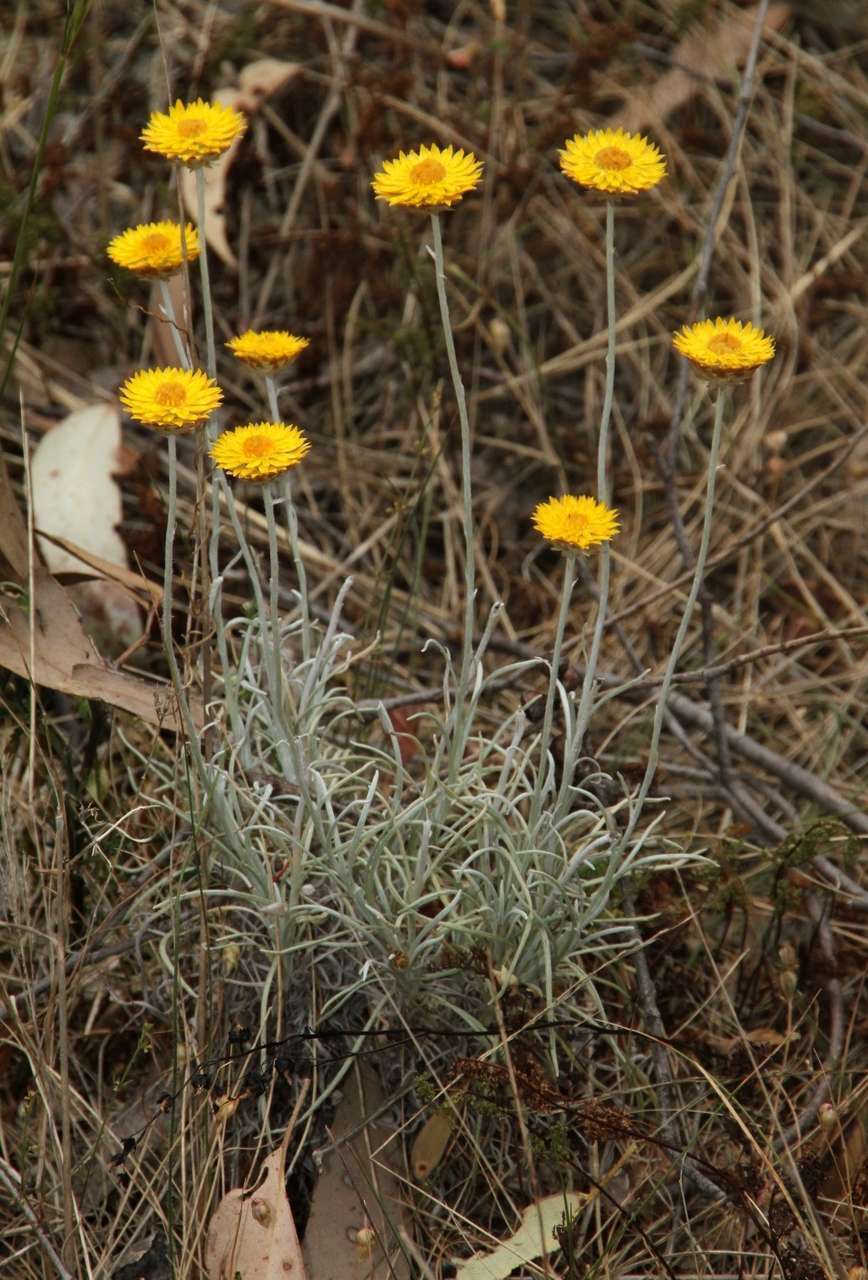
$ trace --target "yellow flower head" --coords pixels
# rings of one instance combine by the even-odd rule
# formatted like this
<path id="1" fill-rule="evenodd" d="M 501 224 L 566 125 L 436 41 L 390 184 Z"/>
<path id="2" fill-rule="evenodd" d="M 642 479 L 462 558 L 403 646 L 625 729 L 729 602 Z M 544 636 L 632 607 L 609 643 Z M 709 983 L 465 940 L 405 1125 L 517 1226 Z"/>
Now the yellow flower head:
<path id="1" fill-rule="evenodd" d="M 230 348 L 236 358 L 251 367 L 271 372 L 275 371 L 295 360 L 309 344 L 308 338 L 295 336 L 286 331 L 257 331 L 249 330 L 243 334 L 228 341 L 225 345 Z"/>
<path id="2" fill-rule="evenodd" d="M 146 278 L 167 278 L 179 271 L 185 261 L 194 261 L 199 257 L 200 249 L 197 231 L 190 223 L 184 227 L 183 238 L 180 225 L 170 220 L 133 226 L 112 239 L 107 248 L 107 254 L 113 262 Z"/>
<path id="3" fill-rule="evenodd" d="M 540 534 L 560 549 L 568 552 L 583 551 L 610 540 L 619 530 L 618 512 L 589 496 L 566 495 L 559 498 L 552 498 L 536 506 L 532 517 L 534 526 Z"/>
<path id="4" fill-rule="evenodd" d="M 121 402 L 133 419 L 169 434 L 191 430 L 208 419 L 222 401 L 222 391 L 213 380 L 200 370 L 192 371 L 170 367 L 161 369 L 139 371 L 126 380 L 119 393 Z"/>
<path id="5" fill-rule="evenodd" d="M 435 144 L 421 146 L 418 152 L 400 153 L 398 158 L 385 162 L 382 169 L 376 174 L 371 184 L 377 198 L 387 201 L 389 205 L 421 209 L 430 211 L 450 207 L 462 198 L 464 194 L 475 189 L 481 180 L 482 164 L 473 154 L 454 150 L 451 145 L 442 150 Z"/>
<path id="6" fill-rule="evenodd" d="M 775 352 L 775 340 L 750 323 L 742 323 L 734 319 L 719 317 L 713 320 L 707 319 L 683 328 L 673 336 L 673 346 L 692 363 L 697 371 L 705 377 L 716 380 L 737 380 L 747 377 L 762 365 L 773 359 Z"/>
<path id="7" fill-rule="evenodd" d="M 271 422 L 260 422 L 237 427 L 222 434 L 211 447 L 210 454 L 214 462 L 230 475 L 244 480 L 265 483 L 281 475 L 298 464 L 311 448 L 310 443 L 297 426 Z"/>
<path id="8" fill-rule="evenodd" d="M 187 168 L 197 168 L 209 163 L 226 151 L 246 129 L 246 118 L 232 108 L 219 103 L 207 103 L 201 99 L 187 105 L 178 100 L 167 113 L 153 112 L 140 137 L 146 150 L 152 151 L 172 160 L 180 160 Z"/>
<path id="9" fill-rule="evenodd" d="M 579 185 L 601 191 L 609 195 L 631 196 L 656 186 L 666 174 L 666 162 L 658 148 L 640 135 L 627 133 L 623 129 L 590 131 L 587 135 L 576 135 L 565 143 L 565 148 L 559 152 L 561 170 Z"/>

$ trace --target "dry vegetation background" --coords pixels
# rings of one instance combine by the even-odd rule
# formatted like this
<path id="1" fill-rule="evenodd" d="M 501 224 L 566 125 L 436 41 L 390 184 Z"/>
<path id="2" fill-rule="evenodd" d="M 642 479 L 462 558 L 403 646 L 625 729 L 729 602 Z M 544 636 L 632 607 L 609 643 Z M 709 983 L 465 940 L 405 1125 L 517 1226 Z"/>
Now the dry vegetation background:
<path id="1" fill-rule="evenodd" d="M 868 489 L 865 202 L 868 29 L 860 3 L 771 5 L 738 163 L 724 200 L 704 299 L 690 301 L 733 122 L 756 10 L 713 0 L 454 4 L 393 0 L 342 7 L 310 2 L 93 4 L 72 47 L 43 151 L 38 146 L 63 35 L 59 5 L 0 2 L 0 278 L 7 293 L 0 434 L 14 496 L 25 509 L 21 414 L 32 449 L 68 411 L 105 396 L 139 363 L 169 363 L 145 288 L 108 265 L 104 248 L 123 227 L 177 213 L 167 165 L 141 151 L 136 138 L 151 110 L 237 84 L 243 68 L 266 57 L 287 63 L 258 104 L 227 179 L 223 212 L 233 265 L 211 253 L 218 341 L 250 327 L 288 328 L 312 340 L 283 392 L 282 410 L 315 444 L 295 487 L 312 603 L 326 617 L 347 574 L 353 574 L 342 622 L 369 656 L 354 669 L 353 697 L 436 699 L 441 666 L 427 639 L 459 645 L 462 538 L 457 430 L 426 243 L 427 221 L 376 206 L 368 183 L 382 159 L 430 140 L 467 147 L 486 161 L 486 184 L 446 219 L 449 294 L 473 423 L 479 617 L 503 600 L 492 662 L 549 652 L 561 581 L 560 559 L 531 532 L 531 507 L 554 493 L 591 490 L 605 351 L 603 203 L 559 175 L 555 152 L 569 134 L 615 120 L 649 133 L 668 157 L 670 178 L 647 197 L 617 209 L 618 345 L 612 492 L 622 514 L 602 663 L 608 674 L 660 673 L 688 586 L 683 549 L 697 546 L 710 419 L 705 398 L 690 384 L 673 434 L 679 394 L 671 331 L 706 312 L 756 319 L 779 340 L 775 363 L 734 395 L 719 484 L 704 636 L 698 613 L 681 671 L 724 664 L 713 690 L 699 677 L 678 687 L 655 789 L 670 798 L 662 835 L 713 860 L 689 876 L 658 875 L 635 886 L 642 943 L 602 965 L 608 1020 L 677 1042 L 678 1052 L 622 1036 L 572 1039 L 556 1106 L 536 1041 L 506 1084 L 493 1075 L 461 1101 L 443 1161 L 423 1182 L 408 1154 L 426 1113 L 420 1071 L 440 1081 L 481 1047 L 428 1038 L 371 1052 L 387 1128 L 378 1193 L 391 1217 L 392 1271 L 430 1275 L 511 1233 L 534 1196 L 569 1186 L 590 1196 L 580 1234 L 548 1260 L 554 1275 L 866 1275 L 866 817 L 865 500 Z M 289 1060 L 265 1100 L 250 1096 L 215 1128 L 206 1094 L 188 1089 L 122 1167 L 109 1161 L 171 1086 L 172 1046 L 220 1054 L 233 1024 L 258 1025 L 262 974 L 244 949 L 216 961 L 214 1019 L 199 1042 L 193 1005 L 178 1010 L 158 955 L 168 918 L 136 910 L 137 894 L 158 886 L 172 848 L 191 835 L 148 806 L 140 759 L 176 750 L 173 737 L 104 704 L 41 687 L 0 671 L 3 847 L 0 880 L 0 1274 L 168 1277 L 159 1233 L 169 1231 L 177 1276 L 197 1276 L 214 1189 L 201 1170 L 220 1167 L 221 1190 L 238 1183 L 279 1140 L 307 1065 Z M 165 444 L 129 422 L 124 429 L 122 535 L 133 567 L 156 584 L 161 578 Z M 630 783 L 641 777 L 655 688 L 647 682 L 606 705 L 592 726 L 594 756 Z M 316 1149 L 326 1145 L 335 1101 L 326 1097 L 304 1130 L 289 1189 L 300 1228 L 317 1213 Z M 189 589 L 195 525 L 192 452 L 183 452 L 177 594 Z M 221 354 L 227 424 L 261 417 L 257 385 Z M 587 582 L 574 596 L 567 656 L 581 668 L 593 602 Z M 491 722 L 545 686 L 526 673 L 483 709 Z M 299 960 L 290 991 L 316 1023 L 318 971 Z M 157 627 L 128 662 L 142 676 L 165 677 Z M 239 491 L 253 544 L 264 554 L 265 527 L 255 493 Z M 450 959 L 481 991 L 490 980 L 483 954 Z M 39 169 L 17 277 L 12 266 L 33 165 Z M 364 1248 L 340 1246 L 335 1274 L 363 1274 Z M 240 571 L 227 580 L 228 608 L 242 612 L 250 594 Z M 513 991 L 507 1021 L 530 1013 L 535 995 Z M 390 1010 L 394 1025 L 427 1021 L 409 1006 Z M 307 1245 L 312 1280 L 326 1280 L 319 1249 Z M 319 1060 L 312 1088 L 326 1096 L 330 1067 Z M 329 1223 L 336 1239 L 363 1222 Z M 155 1239 L 149 1261 L 123 1271 Z"/>

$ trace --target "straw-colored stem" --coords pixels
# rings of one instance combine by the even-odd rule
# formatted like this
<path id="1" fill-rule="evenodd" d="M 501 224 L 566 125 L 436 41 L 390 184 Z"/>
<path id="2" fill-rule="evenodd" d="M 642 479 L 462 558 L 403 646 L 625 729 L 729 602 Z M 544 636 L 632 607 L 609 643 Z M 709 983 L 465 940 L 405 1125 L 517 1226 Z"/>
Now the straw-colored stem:
<path id="1" fill-rule="evenodd" d="M 431 215 L 436 286 L 450 372 L 457 404 L 461 436 L 461 467 L 465 553 L 465 591 L 462 659 L 457 697 L 459 706 L 465 694 L 470 672 L 475 612 L 475 540 L 472 503 L 470 429 L 465 392 L 458 365 L 448 306 L 441 225 L 439 216 L 436 212 Z"/>

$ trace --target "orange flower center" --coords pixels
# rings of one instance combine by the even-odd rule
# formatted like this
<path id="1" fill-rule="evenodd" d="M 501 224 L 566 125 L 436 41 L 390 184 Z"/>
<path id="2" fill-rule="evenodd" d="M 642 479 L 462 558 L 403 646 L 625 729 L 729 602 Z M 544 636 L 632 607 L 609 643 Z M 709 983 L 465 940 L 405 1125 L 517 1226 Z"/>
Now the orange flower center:
<path id="1" fill-rule="evenodd" d="M 567 528 L 569 533 L 577 536 L 582 534 L 589 528 L 589 520 L 586 514 L 579 512 L 570 512 L 567 516 Z"/>
<path id="2" fill-rule="evenodd" d="M 141 244 L 142 249 L 149 254 L 158 254 L 163 252 L 169 248 L 170 242 L 168 237 L 163 232 L 153 232 L 143 237 Z"/>
<path id="3" fill-rule="evenodd" d="M 162 407 L 175 408 L 183 406 L 187 398 L 186 387 L 179 381 L 168 381 L 163 383 L 156 389 L 154 397 L 157 403 Z"/>
<path id="4" fill-rule="evenodd" d="M 178 132 L 182 138 L 198 138 L 207 132 L 208 126 L 206 121 L 198 118 L 188 118 L 178 122 L 177 126 Z"/>
<path id="5" fill-rule="evenodd" d="M 735 335 L 727 332 L 715 335 L 708 343 L 708 349 L 715 354 L 720 355 L 728 355 L 736 353 L 741 350 L 741 342 Z"/>
<path id="6" fill-rule="evenodd" d="M 632 160 L 628 153 L 616 146 L 608 146 L 596 153 L 594 160 L 600 169 L 621 171 L 631 166 Z"/>
<path id="7" fill-rule="evenodd" d="M 446 169 L 439 160 L 430 157 L 421 161 L 412 168 L 409 175 L 410 180 L 414 185 L 427 186 L 442 181 L 446 174 Z"/>
<path id="8" fill-rule="evenodd" d="M 242 450 L 245 456 L 249 458 L 261 458 L 267 456 L 273 452 L 274 445 L 272 440 L 267 436 L 259 434 L 251 436 L 245 439 L 242 444 Z"/>

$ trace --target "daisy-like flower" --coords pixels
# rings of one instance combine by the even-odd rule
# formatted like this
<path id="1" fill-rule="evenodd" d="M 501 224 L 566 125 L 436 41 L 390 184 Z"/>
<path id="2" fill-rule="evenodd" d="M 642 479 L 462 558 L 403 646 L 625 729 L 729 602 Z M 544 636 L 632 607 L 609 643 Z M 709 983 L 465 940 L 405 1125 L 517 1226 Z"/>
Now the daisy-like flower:
<path id="1" fill-rule="evenodd" d="M 193 169 L 209 163 L 225 152 L 246 129 L 246 118 L 234 109 L 218 102 L 208 103 L 201 99 L 187 105 L 178 100 L 167 113 L 155 112 L 151 114 L 147 125 L 140 136 L 146 150 L 156 152 L 171 160 L 178 160 L 187 167 Z"/>
<path id="2" fill-rule="evenodd" d="M 435 144 L 421 146 L 418 152 L 400 153 L 397 159 L 386 161 L 371 183 L 377 198 L 387 201 L 389 205 L 433 211 L 450 207 L 457 202 L 468 192 L 474 190 L 481 180 L 482 164 L 473 154 L 462 150 L 455 151 L 451 145 L 442 150 Z"/>
<path id="3" fill-rule="evenodd" d="M 180 225 L 170 220 L 133 226 L 112 239 L 107 248 L 107 254 L 113 262 L 145 278 L 168 278 L 181 270 L 184 261 L 195 261 L 201 253 L 197 230 L 189 222 L 184 228 L 182 245 L 182 233 Z"/>
<path id="4" fill-rule="evenodd" d="M 537 505 L 532 518 L 534 526 L 541 535 L 561 550 L 569 552 L 584 551 L 609 540 L 619 531 L 618 512 L 589 496 L 566 495 L 559 498 L 552 498 Z"/>
<path id="5" fill-rule="evenodd" d="M 210 448 L 210 455 L 215 463 L 227 473 L 242 480 L 264 483 L 276 478 L 298 464 L 312 447 L 298 426 L 277 422 L 260 422 L 239 426 L 222 434 Z"/>
<path id="6" fill-rule="evenodd" d="M 131 417 L 146 425 L 152 426 L 168 434 L 189 431 L 206 421 L 222 401 L 222 390 L 204 371 L 168 367 L 163 369 L 142 370 L 129 377 L 120 389 L 119 398 Z"/>
<path id="7" fill-rule="evenodd" d="M 269 372 L 273 372 L 294 361 L 309 344 L 309 339 L 293 335 L 286 331 L 257 331 L 249 330 L 243 334 L 233 338 L 226 343 L 236 358 L 248 366 Z"/>
<path id="8" fill-rule="evenodd" d="M 628 133 L 621 129 L 604 129 L 573 137 L 566 141 L 564 150 L 559 151 L 560 167 L 565 174 L 579 185 L 601 191 L 609 195 L 631 196 L 656 186 L 667 173 L 666 162 L 658 148 L 641 135 Z"/>
<path id="9" fill-rule="evenodd" d="M 776 352 L 774 339 L 752 324 L 740 322 L 733 318 L 708 319 L 684 327 L 673 336 L 673 347 L 688 359 L 702 376 L 715 380 L 738 380 L 749 376 L 758 368 L 772 359 Z"/>

